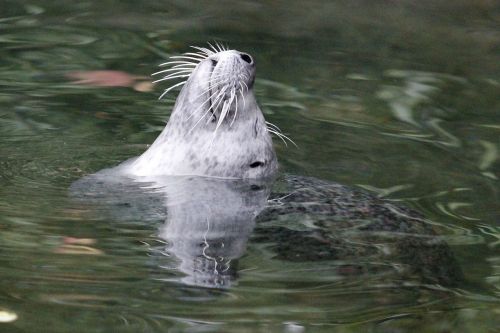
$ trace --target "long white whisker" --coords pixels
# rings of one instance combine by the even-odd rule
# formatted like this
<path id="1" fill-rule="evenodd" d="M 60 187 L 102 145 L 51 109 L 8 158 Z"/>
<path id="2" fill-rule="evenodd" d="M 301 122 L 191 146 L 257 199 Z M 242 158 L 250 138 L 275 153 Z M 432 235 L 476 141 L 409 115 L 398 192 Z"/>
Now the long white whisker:
<path id="1" fill-rule="evenodd" d="M 179 55 L 181 56 L 172 56 L 169 58 L 174 59 L 188 59 L 193 60 L 199 62 L 204 59 L 194 58 L 194 57 Z"/>
<path id="2" fill-rule="evenodd" d="M 189 115 L 187 119 L 190 119 L 198 110 L 202 108 L 202 106 L 211 100 L 213 96 L 219 93 L 218 90 L 211 95 L 201 104 Z M 205 93 L 208 92 L 207 90 Z"/>
<path id="3" fill-rule="evenodd" d="M 177 70 L 176 72 L 172 73 L 169 74 L 163 77 L 162 79 L 166 79 L 177 76 L 178 75 L 182 75 L 180 74 L 184 75 L 186 73 L 192 73 L 192 70 L 188 69 L 189 70 Z"/>
<path id="4" fill-rule="evenodd" d="M 224 97 L 227 90 L 227 87 L 224 87 L 216 98 L 214 102 L 210 108 L 209 107 L 208 111 L 212 110 L 213 114 L 214 118 L 215 117 L 215 113 L 216 111 L 219 107 L 222 101 L 224 101 Z M 210 118 L 209 119 L 210 121 Z"/>
<path id="5" fill-rule="evenodd" d="M 171 61 L 163 63 L 162 63 L 159 65 L 160 67 L 172 64 L 181 64 L 197 66 L 197 63 L 193 63 L 188 61 L 184 61 L 178 60 L 176 61 Z"/>
<path id="6" fill-rule="evenodd" d="M 216 53 L 220 52 L 213 46 L 215 45 L 213 45 L 209 42 L 207 42 L 209 46 L 213 49 L 215 53 Z"/>
<path id="7" fill-rule="evenodd" d="M 195 124 L 188 132 L 189 135 L 196 127 L 206 116 L 210 111 L 211 109 L 215 111 L 216 109 L 219 105 L 222 100 L 223 100 L 222 95 L 225 91 L 226 90 L 222 90 L 217 97 L 215 101 L 210 108 L 207 109 L 207 110 L 200 118 Z M 218 103 L 217 104 L 217 105 L 214 104 Z"/>
<path id="8" fill-rule="evenodd" d="M 224 87 L 220 92 L 218 96 L 216 98 L 216 103 L 215 101 L 212 105 L 212 109 L 214 113 L 215 112 L 219 106 L 221 102 L 223 99 L 223 97 L 227 90 L 227 87 Z"/>
<path id="9" fill-rule="evenodd" d="M 182 74 L 184 75 L 180 75 L 169 77 L 165 77 L 161 79 L 156 80 L 151 83 L 153 83 L 162 82 L 160 81 L 175 79 L 177 78 L 188 77 L 191 75 L 189 74 Z"/>
<path id="10" fill-rule="evenodd" d="M 215 110 L 214 106 L 215 102 L 214 102 L 211 107 L 210 106 L 207 110 L 194 125 L 188 132 L 187 134 L 189 135 L 207 115 L 210 111 L 210 109 Z M 218 102 L 217 106 L 219 105 L 221 100 L 222 100 L 222 97 L 218 98 L 220 99 L 216 99 L 217 104 Z M 218 95 L 217 97 L 219 97 Z"/>
<path id="11" fill-rule="evenodd" d="M 224 81 L 224 79 L 215 80 L 215 81 L 211 78 L 209 82 L 211 86 L 217 86 L 217 84 Z M 195 99 L 196 99 L 208 92 L 211 88 L 213 88 L 214 87 L 210 87 L 208 88 L 203 92 L 195 97 Z"/>
<path id="12" fill-rule="evenodd" d="M 211 88 L 209 87 L 206 89 L 201 93 L 199 95 L 195 96 L 194 100 L 196 100 L 203 95 L 209 92 Z"/>
<path id="13" fill-rule="evenodd" d="M 168 92 L 177 87 L 186 83 L 187 81 L 188 80 L 181 82 L 174 85 L 170 87 L 163 92 L 158 99 L 160 99 L 164 97 Z"/>
<path id="14" fill-rule="evenodd" d="M 230 101 L 226 100 L 224 103 L 221 113 L 221 114 L 219 117 L 219 119 L 214 132 L 214 136 L 216 135 L 217 131 L 224 120 L 230 108 Z"/>
<path id="15" fill-rule="evenodd" d="M 207 58 L 207 56 L 203 54 L 188 52 L 187 53 L 183 53 L 183 55 L 196 57 L 197 59 L 199 56 L 200 60 L 203 60 Z"/>
<path id="16" fill-rule="evenodd" d="M 276 135 L 276 136 L 282 140 L 286 147 L 288 147 L 288 145 L 284 138 L 282 137 L 276 132 L 268 129 L 269 132 Z"/>
<path id="17" fill-rule="evenodd" d="M 234 97 L 234 90 L 231 90 L 231 96 L 229 100 L 224 101 L 224 104 L 218 122 L 214 131 L 212 139 L 210 143 L 210 147 L 211 146 L 217 134 L 217 130 L 218 130 L 220 126 L 223 122 L 230 108 L 231 103 Z"/>
<path id="18" fill-rule="evenodd" d="M 288 146 L 285 140 L 285 139 L 289 141 L 291 143 L 296 147 L 298 148 L 297 144 L 290 138 L 287 136 L 281 133 L 276 131 L 269 128 L 266 129 L 271 133 L 274 134 L 282 140 L 285 144 L 285 146 Z"/>
<path id="19" fill-rule="evenodd" d="M 266 121 L 266 123 L 265 121 L 266 125 L 270 126 L 279 131 L 280 133 L 281 131 L 281 129 L 277 126 L 274 124 L 270 122 Z"/>
<path id="20" fill-rule="evenodd" d="M 240 80 L 239 84 L 241 88 L 240 92 L 243 102 L 243 107 L 246 108 L 246 102 L 244 94 L 244 89 L 242 84 Z"/>
<path id="21" fill-rule="evenodd" d="M 187 70 L 192 72 L 193 70 L 192 68 L 176 67 L 178 68 L 173 68 L 167 69 L 153 73 L 153 74 L 150 75 L 154 76 L 163 73 L 174 71 L 176 71 Z M 179 73 L 181 73 L 180 71 Z"/>
<path id="22" fill-rule="evenodd" d="M 213 55 L 211 54 L 215 54 L 212 51 L 206 48 L 202 47 L 194 46 L 190 46 L 190 47 L 198 50 L 205 53 L 208 56 Z"/>
<path id="23" fill-rule="evenodd" d="M 172 66 L 172 68 L 173 68 L 186 67 L 184 66 L 191 67 L 193 70 L 197 65 L 198 64 L 187 63 L 183 63 L 185 64 L 180 64 Z"/>
<path id="24" fill-rule="evenodd" d="M 222 52 L 223 50 L 218 41 L 215 41 L 215 43 L 219 50 L 219 52 Z"/>
<path id="25" fill-rule="evenodd" d="M 248 93 L 249 89 L 247 85 L 244 81 L 239 81 L 243 83 L 243 84 L 246 88 L 246 89 Z"/>
<path id="26" fill-rule="evenodd" d="M 285 135 L 281 133 L 280 132 L 279 136 L 284 138 L 294 145 L 297 149 L 298 147 L 298 146 L 292 139 Z"/>
<path id="27" fill-rule="evenodd" d="M 225 119 L 230 110 L 230 108 L 234 100 L 235 93 L 235 89 L 233 87 L 230 92 L 230 97 L 228 101 L 227 102 L 227 106 L 224 112 L 224 108 L 217 125 L 215 131 L 216 132 L 219 127 Z"/>
<path id="28" fill-rule="evenodd" d="M 237 92 L 235 95 L 235 110 L 232 122 L 231 122 L 230 126 L 231 128 L 236 118 L 238 111 L 238 103 Z"/>

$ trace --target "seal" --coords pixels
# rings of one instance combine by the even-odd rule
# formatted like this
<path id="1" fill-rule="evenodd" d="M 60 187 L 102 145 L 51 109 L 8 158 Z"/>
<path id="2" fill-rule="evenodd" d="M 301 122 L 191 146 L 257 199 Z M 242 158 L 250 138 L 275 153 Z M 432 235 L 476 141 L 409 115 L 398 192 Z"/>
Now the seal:
<path id="1" fill-rule="evenodd" d="M 136 176 L 181 175 L 191 175 L 241 179 L 270 177 L 277 171 L 278 165 L 270 134 L 274 133 L 283 137 L 278 128 L 266 122 L 253 92 L 256 68 L 253 58 L 247 53 L 227 49 L 217 43 L 217 47 L 208 48 L 194 47 L 199 52 L 192 52 L 179 56 L 173 56 L 173 60 L 161 65 L 172 65 L 172 67 L 158 72 L 152 75 L 162 74 L 166 76 L 154 82 L 182 78 L 188 79 L 169 87 L 162 96 L 173 88 L 183 85 L 167 124 L 162 132 L 149 149 L 136 159 L 122 166 L 124 172 Z"/>
<path id="2" fill-rule="evenodd" d="M 72 196 L 84 205 L 96 205 L 95 212 L 101 217 L 106 210 L 111 221 L 165 221 L 157 236 L 167 244 L 165 251 L 177 258 L 178 270 L 184 273 L 183 284 L 208 287 L 227 287 L 237 282 L 237 260 L 244 254 L 247 242 L 262 243 L 269 256 L 292 262 L 323 261 L 334 279 L 358 277 L 380 286 L 404 284 L 417 286 L 430 283 L 452 286 L 463 280 L 462 272 L 449 247 L 434 231 L 433 225 L 419 213 L 384 200 L 364 191 L 311 177 L 284 175 L 274 178 L 278 165 L 270 134 L 275 134 L 284 140 L 290 140 L 275 126 L 266 122 L 254 96 L 255 62 L 248 54 L 219 46 L 211 49 L 194 47 L 198 52 L 175 57 L 164 65 L 173 66 L 155 74 L 165 76 L 157 81 L 187 78 L 167 89 L 164 94 L 178 87 L 183 86 L 166 127 L 149 149 L 140 156 L 111 169 L 105 169 L 76 181 L 71 187 Z M 394 300 L 400 301 L 398 288 Z M 157 251 L 163 257 L 163 249 Z M 172 257 L 164 258 L 170 263 Z"/>

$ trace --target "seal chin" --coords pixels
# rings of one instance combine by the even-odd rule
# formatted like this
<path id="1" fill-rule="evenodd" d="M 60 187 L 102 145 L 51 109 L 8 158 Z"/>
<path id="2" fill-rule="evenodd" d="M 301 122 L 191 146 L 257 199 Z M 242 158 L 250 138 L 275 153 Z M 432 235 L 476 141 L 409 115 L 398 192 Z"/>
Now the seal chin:
<path id="1" fill-rule="evenodd" d="M 277 169 L 277 161 L 269 131 L 264 118 L 253 93 L 256 68 L 254 60 L 249 54 L 233 50 L 220 50 L 216 52 L 203 48 L 197 48 L 205 54 L 201 57 L 193 53 L 186 53 L 183 57 L 200 60 L 191 68 L 181 60 L 172 60 L 178 70 L 173 73 L 166 72 L 169 79 L 173 77 L 188 77 L 179 95 L 169 120 L 164 130 L 148 150 L 134 161 L 126 164 L 126 171 L 130 174 L 141 176 L 162 175 L 193 175 L 234 178 L 258 178 L 272 176 Z"/>

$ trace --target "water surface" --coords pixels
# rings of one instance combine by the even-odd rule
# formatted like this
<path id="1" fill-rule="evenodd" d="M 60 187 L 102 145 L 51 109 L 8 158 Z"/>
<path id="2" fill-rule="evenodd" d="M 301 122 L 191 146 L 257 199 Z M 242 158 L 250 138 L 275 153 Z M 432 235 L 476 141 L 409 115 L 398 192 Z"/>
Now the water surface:
<path id="1" fill-rule="evenodd" d="M 500 145 L 500 7 L 497 1 L 365 1 L 207 2 L 184 1 L 131 3 L 116 1 L 70 3 L 54 1 L 3 1 L 0 25 L 0 332 L 85 332 L 418 332 L 491 332 L 498 330 L 500 313 L 499 149 Z M 251 53 L 257 62 L 256 94 L 265 114 L 299 145 L 298 149 L 275 142 L 283 172 L 308 175 L 365 189 L 398 205 L 405 205 L 422 213 L 448 243 L 465 276 L 457 286 L 433 285 L 383 285 L 375 274 L 353 278 L 334 275 L 335 261 L 293 260 L 276 254 L 277 241 L 262 242 L 266 228 L 254 230 L 238 263 L 238 278 L 230 288 L 208 288 L 188 284 L 172 258 L 157 253 L 165 243 L 159 235 L 160 221 L 117 219 L 76 202 L 68 195 L 71 184 L 82 177 L 141 153 L 161 131 L 175 100 L 175 93 L 158 102 L 157 98 L 166 85 L 150 85 L 150 75 L 168 56 L 187 51 L 190 45 L 201 45 L 210 40 L 222 41 L 239 50 Z M 281 224 L 293 231 L 309 228 L 306 222 L 293 220 Z M 97 70 L 106 70 L 105 80 L 94 77 Z"/>

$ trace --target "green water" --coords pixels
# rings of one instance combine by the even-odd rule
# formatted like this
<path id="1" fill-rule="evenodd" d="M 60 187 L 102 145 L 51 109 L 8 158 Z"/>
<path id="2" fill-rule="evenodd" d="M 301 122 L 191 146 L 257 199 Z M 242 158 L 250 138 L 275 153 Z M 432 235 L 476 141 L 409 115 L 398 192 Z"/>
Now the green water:
<path id="1" fill-rule="evenodd" d="M 0 1 L 0 332 L 499 332 L 500 322 L 500 187 L 500 4 L 496 1 L 266 1 L 77 2 L 37 1 Z M 201 45 L 214 39 L 251 54 L 257 61 L 256 95 L 268 120 L 276 124 L 299 145 L 298 149 L 275 142 L 282 170 L 293 174 L 308 175 L 366 189 L 392 201 L 416 209 L 433 222 L 451 248 L 466 278 L 457 287 L 383 288 L 368 277 L 351 280 L 330 276 L 328 262 L 294 262 L 279 259 L 251 237 L 238 264 L 238 283 L 228 289 L 196 288 L 165 277 L 178 274 L 159 268 L 164 264 L 150 259 L 150 244 L 156 244 L 158 226 L 143 222 L 129 223 L 92 217 L 68 197 L 68 187 L 77 179 L 141 153 L 161 130 L 173 105 L 175 93 L 158 102 L 163 85 L 148 88 L 149 76 L 168 56 L 188 51 L 189 45 Z M 122 87 L 99 87 L 73 83 L 68 74 L 74 71 L 113 70 L 140 77 Z M 136 85 L 146 81 L 146 90 Z"/>

